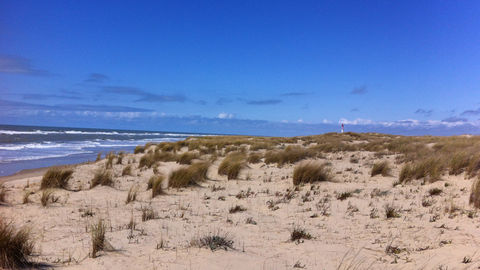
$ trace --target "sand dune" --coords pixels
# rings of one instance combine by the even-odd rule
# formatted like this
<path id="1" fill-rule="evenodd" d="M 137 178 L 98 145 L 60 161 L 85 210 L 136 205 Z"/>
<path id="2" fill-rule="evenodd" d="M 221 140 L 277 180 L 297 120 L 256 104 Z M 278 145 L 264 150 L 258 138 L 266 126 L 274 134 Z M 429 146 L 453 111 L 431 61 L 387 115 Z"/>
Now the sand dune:
<path id="1" fill-rule="evenodd" d="M 480 246 L 477 211 L 468 204 L 472 182 L 463 174 L 455 175 L 443 174 L 441 181 L 423 183 L 419 180 L 394 186 L 403 164 L 396 162 L 397 152 L 377 156 L 374 151 L 349 151 L 327 152 L 320 157 L 312 158 L 281 166 L 265 163 L 263 158 L 258 164 L 248 163 L 237 178 L 228 180 L 226 176 L 218 174 L 218 167 L 224 158 L 220 156 L 213 162 L 207 173 L 208 179 L 197 186 L 178 189 L 168 188 L 164 181 L 164 194 L 151 198 L 151 190 L 147 190 L 147 182 L 154 173 L 154 168 L 139 168 L 139 161 L 143 153 L 125 155 L 121 164 L 113 163 L 114 187 L 100 185 L 90 189 L 90 182 L 97 170 L 105 167 L 107 160 L 76 166 L 66 189 L 55 189 L 54 194 L 59 200 L 44 207 L 40 203 L 41 192 L 39 187 L 42 176 L 28 175 L 5 182 L 7 204 L 0 206 L 1 216 L 19 226 L 29 226 L 35 241 L 35 255 L 30 259 L 59 268 L 83 269 L 338 269 L 473 269 L 480 266 L 478 250 Z M 309 160 L 320 163 L 328 162 L 334 180 L 296 186 L 292 184 L 294 166 Z M 89 227 L 102 218 L 107 224 L 106 236 L 107 248 L 95 258 L 91 257 L 91 237 Z M 212 250 L 194 244 L 195 240 L 210 235 L 219 235 L 233 241 L 232 248 Z M 370 176 L 373 163 L 384 160 L 392 167 L 388 176 Z M 156 173 L 166 176 L 183 165 L 172 162 L 157 162 Z M 291 242 L 291 234 L 294 229 L 303 230 L 312 237 Z M 139 187 L 136 200 L 126 205 L 127 193 L 132 186 Z M 142 208 L 154 210 L 155 218 L 142 222 Z M 388 204 L 394 208 L 399 217 L 387 218 L 385 209 Z M 122 176 L 122 171 L 130 162 L 132 167 L 132 175 Z M 238 205 L 246 210 L 232 213 L 228 210 Z M 25 192 L 32 192 L 27 203 L 23 203 Z M 136 229 L 129 229 L 128 225 L 133 218 Z M 178 153 L 189 151 L 184 146 Z M 200 159 L 211 159 L 209 154 Z M 435 195 L 434 188 L 441 190 Z M 267 150 L 258 150 L 262 155 Z"/>

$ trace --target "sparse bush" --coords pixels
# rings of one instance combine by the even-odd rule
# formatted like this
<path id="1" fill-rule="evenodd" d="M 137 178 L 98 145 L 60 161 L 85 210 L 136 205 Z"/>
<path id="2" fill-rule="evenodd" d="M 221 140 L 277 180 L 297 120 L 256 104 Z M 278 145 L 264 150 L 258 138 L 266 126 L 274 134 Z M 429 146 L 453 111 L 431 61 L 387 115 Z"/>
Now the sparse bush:
<path id="1" fill-rule="evenodd" d="M 27 190 L 27 191 L 24 192 L 23 199 L 23 204 L 27 204 L 31 202 L 30 201 L 29 197 L 33 192 Z"/>
<path id="2" fill-rule="evenodd" d="M 170 174 L 169 178 L 168 187 L 179 188 L 186 187 L 190 186 L 195 185 L 207 179 L 207 175 L 208 169 L 210 165 L 208 162 L 198 162 L 200 163 L 195 163 L 186 167 L 180 168 L 174 171 Z"/>
<path id="3" fill-rule="evenodd" d="M 103 220 L 99 219 L 95 225 L 94 223 L 91 227 L 91 237 L 92 249 L 91 256 L 92 258 L 96 258 L 98 252 L 104 250 L 105 248 L 105 239 L 106 225 L 105 225 Z"/>
<path id="4" fill-rule="evenodd" d="M 16 269 L 26 267 L 30 265 L 28 258 L 33 252 L 34 244 L 29 230 L 25 228 L 22 228 L 18 230 L 14 227 L 12 223 L 7 223 L 4 218 L 0 218 L 0 268 L 9 268 Z"/>
<path id="5" fill-rule="evenodd" d="M 302 183 L 310 183 L 327 181 L 331 181 L 332 177 L 330 171 L 326 166 L 326 164 L 322 164 L 311 162 L 300 164 L 295 167 L 293 175 L 293 184 L 298 185 Z"/>
<path id="6" fill-rule="evenodd" d="M 399 210 L 399 209 L 392 204 L 387 204 L 384 206 L 385 214 L 387 219 L 393 218 L 397 218 L 400 217 Z"/>
<path id="7" fill-rule="evenodd" d="M 442 189 L 437 188 L 433 188 L 431 189 L 427 192 L 431 195 L 429 196 L 434 196 L 439 195 L 443 192 Z"/>
<path id="8" fill-rule="evenodd" d="M 44 175 L 41 181 L 40 189 L 55 188 L 63 188 L 63 189 L 67 188 L 68 182 L 68 181 L 71 177 L 73 173 L 73 170 L 69 169 L 50 168 Z"/>
<path id="9" fill-rule="evenodd" d="M 126 203 L 127 204 L 136 200 L 138 190 L 138 186 L 134 185 L 129 189 L 127 196 Z"/>
<path id="10" fill-rule="evenodd" d="M 102 153 L 100 151 L 97 155 L 96 159 L 96 163 L 97 162 L 101 160 Z"/>
<path id="11" fill-rule="evenodd" d="M 134 150 L 134 154 L 143 153 L 145 152 L 145 147 L 143 146 L 136 146 Z"/>
<path id="12" fill-rule="evenodd" d="M 222 175 L 226 175 L 229 180 L 238 178 L 238 176 L 242 168 L 244 168 L 245 164 L 246 155 L 243 153 L 239 152 L 235 152 L 230 154 L 226 157 L 224 159 L 220 164 L 218 170 L 218 174 Z"/>
<path id="13" fill-rule="evenodd" d="M 229 213 L 233 214 L 234 213 L 247 211 L 245 210 L 247 209 L 241 206 L 237 205 L 233 207 L 232 206 L 229 210 Z"/>
<path id="14" fill-rule="evenodd" d="M 212 233 L 206 236 L 196 239 L 192 239 L 191 244 L 193 246 L 195 246 L 201 248 L 205 247 L 209 248 L 213 251 L 220 249 L 224 249 L 226 251 L 229 249 L 233 249 L 233 247 L 234 241 L 230 239 L 230 237 L 226 234 L 222 234 L 219 232 L 215 232 L 217 233 Z"/>
<path id="15" fill-rule="evenodd" d="M 127 166 L 123 168 L 122 172 L 122 176 L 126 176 L 127 175 L 131 176 L 132 174 L 132 167 L 131 165 L 127 165 Z"/>
<path id="16" fill-rule="evenodd" d="M 157 218 L 157 214 L 156 213 L 153 209 L 151 205 L 147 206 L 149 207 L 143 206 L 141 207 L 142 215 L 142 221 L 144 222 L 152 219 L 156 219 Z"/>
<path id="17" fill-rule="evenodd" d="M 374 164 L 372 168 L 371 175 L 372 177 L 376 175 L 380 174 L 383 176 L 389 176 L 390 174 L 391 169 L 387 161 L 382 161 L 384 162 L 378 162 Z"/>
<path id="18" fill-rule="evenodd" d="M 296 227 L 292 230 L 290 237 L 290 240 L 293 241 L 299 241 L 303 239 L 310 240 L 308 239 L 312 239 L 312 237 L 304 228 Z"/>
<path id="19" fill-rule="evenodd" d="M 350 192 L 344 192 L 340 193 L 337 197 L 337 199 L 342 201 L 352 196 L 352 193 Z"/>
<path id="20" fill-rule="evenodd" d="M 183 164 L 188 165 L 192 163 L 192 159 L 193 160 L 198 158 L 198 154 L 189 152 L 185 152 L 178 157 L 177 161 L 179 164 Z"/>
<path id="21" fill-rule="evenodd" d="M 93 179 L 92 179 L 90 184 L 90 188 L 93 188 L 98 185 L 109 186 L 113 186 L 113 179 L 111 171 L 102 169 L 100 169 L 95 173 Z"/>

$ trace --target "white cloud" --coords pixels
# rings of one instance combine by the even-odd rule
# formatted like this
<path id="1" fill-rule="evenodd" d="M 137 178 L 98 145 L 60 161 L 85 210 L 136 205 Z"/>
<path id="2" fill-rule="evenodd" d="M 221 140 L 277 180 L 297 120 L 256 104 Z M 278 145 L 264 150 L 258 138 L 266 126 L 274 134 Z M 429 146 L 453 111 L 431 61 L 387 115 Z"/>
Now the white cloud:
<path id="1" fill-rule="evenodd" d="M 233 119 L 234 117 L 234 115 L 232 114 L 227 113 L 223 112 L 218 114 L 217 118 L 222 119 Z"/>

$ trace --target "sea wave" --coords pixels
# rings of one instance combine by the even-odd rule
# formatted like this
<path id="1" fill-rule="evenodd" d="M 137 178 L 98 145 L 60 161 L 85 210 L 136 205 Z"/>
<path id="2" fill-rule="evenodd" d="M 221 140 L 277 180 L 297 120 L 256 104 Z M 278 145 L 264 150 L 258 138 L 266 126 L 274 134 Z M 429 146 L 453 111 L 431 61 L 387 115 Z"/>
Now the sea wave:
<path id="1" fill-rule="evenodd" d="M 91 151 L 70 151 L 72 152 L 56 153 L 47 154 L 39 155 L 22 156 L 12 157 L 6 157 L 4 158 L 0 157 L 0 163 L 8 163 L 20 161 L 37 160 L 51 158 L 59 158 L 64 157 L 81 154 L 85 154 L 94 153 Z"/>
<path id="2" fill-rule="evenodd" d="M 175 133 L 148 132 L 133 132 L 103 131 L 91 131 L 69 130 L 58 131 L 40 130 L 27 131 L 5 130 L 0 130 L 0 134 L 5 135 L 44 135 L 57 134 L 80 135 L 96 135 L 119 136 L 160 136 L 175 137 L 204 136 L 211 136 L 213 135 L 199 134 Z"/>

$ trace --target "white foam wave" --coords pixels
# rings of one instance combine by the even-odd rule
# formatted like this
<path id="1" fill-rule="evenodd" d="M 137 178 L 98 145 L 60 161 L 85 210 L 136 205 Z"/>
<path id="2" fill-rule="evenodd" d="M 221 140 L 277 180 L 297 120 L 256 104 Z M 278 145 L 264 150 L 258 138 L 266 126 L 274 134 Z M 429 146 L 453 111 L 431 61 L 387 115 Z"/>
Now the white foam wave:
<path id="1" fill-rule="evenodd" d="M 58 134 L 81 135 L 96 135 L 119 136 L 158 136 L 177 137 L 200 136 L 213 136 L 215 135 L 196 134 L 174 133 L 147 132 L 122 132 L 112 131 L 108 132 L 104 131 L 82 131 L 76 130 L 54 131 L 39 130 L 29 131 L 24 131 L 4 130 L 0 130 L 0 134 L 7 135 L 43 135 Z"/>

